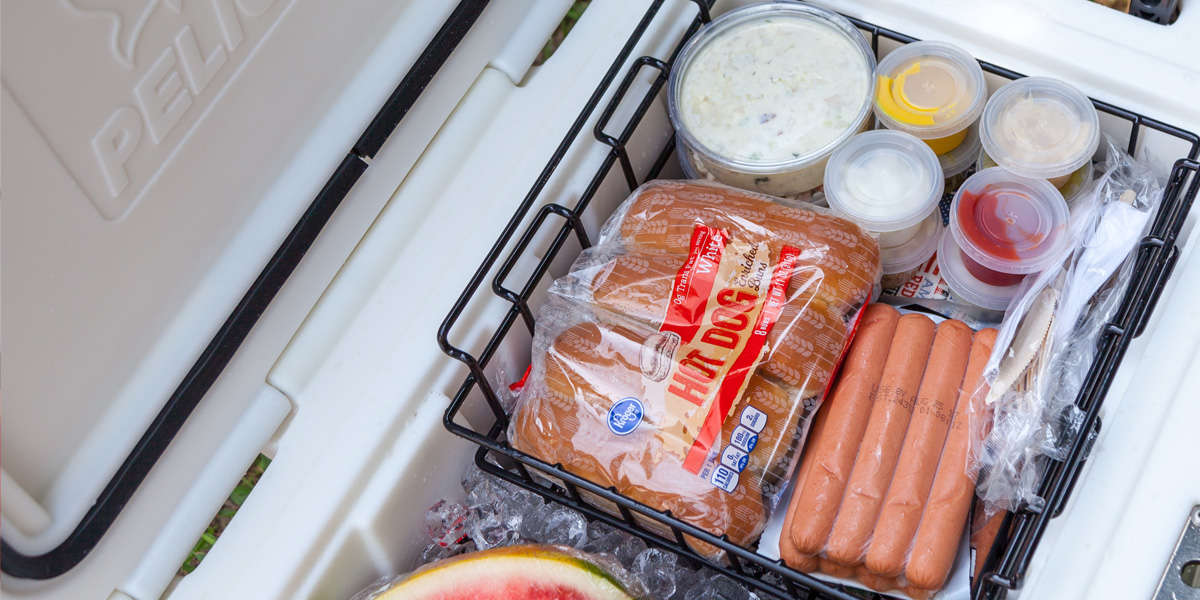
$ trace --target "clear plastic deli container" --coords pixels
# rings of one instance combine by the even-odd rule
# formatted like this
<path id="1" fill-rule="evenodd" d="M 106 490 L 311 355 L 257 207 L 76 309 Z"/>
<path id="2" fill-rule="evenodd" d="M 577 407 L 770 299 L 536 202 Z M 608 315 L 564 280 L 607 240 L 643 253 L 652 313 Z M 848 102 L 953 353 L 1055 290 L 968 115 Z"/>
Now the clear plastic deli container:
<path id="1" fill-rule="evenodd" d="M 934 41 L 920 41 L 901 46 L 882 59 L 876 69 L 876 99 L 874 111 L 877 118 L 886 128 L 904 131 L 922 139 L 939 155 L 952 151 L 964 141 L 968 128 L 983 111 L 987 98 L 987 87 L 980 64 L 967 52 L 951 44 Z"/>
<path id="2" fill-rule="evenodd" d="M 1083 191 L 1088 188 L 1088 184 L 1093 180 L 1094 167 L 1090 160 L 1067 175 L 1049 180 L 1062 194 L 1069 204 Z M 980 170 L 999 166 L 981 147 L 977 153 L 978 159 L 975 166 Z"/>
<path id="3" fill-rule="evenodd" d="M 1026 77 L 1009 83 L 997 90 L 988 101 L 980 121 L 980 136 L 985 155 L 980 164 L 987 166 L 988 160 L 1024 177 L 1046 179 L 1061 190 L 1074 180 L 1086 179 L 1086 172 L 1099 144 L 1100 130 L 1098 113 L 1089 99 L 1074 87 L 1056 79 L 1045 77 Z"/>
<path id="4" fill-rule="evenodd" d="M 911 279 L 915 271 L 930 260 L 937 250 L 939 242 L 945 230 L 940 211 L 934 210 L 922 221 L 912 228 L 916 230 L 909 239 L 899 244 L 888 247 L 885 252 L 881 243 L 882 289 L 896 289 Z"/>
<path id="5" fill-rule="evenodd" d="M 939 238 L 937 246 L 938 266 L 940 274 L 955 297 L 980 307 L 991 310 L 1005 310 L 1020 289 L 1023 276 L 1019 277 L 1015 282 L 1004 285 L 995 285 L 982 280 L 972 274 L 962 253 L 950 231 L 946 230 Z"/>
<path id="6" fill-rule="evenodd" d="M 959 250 L 966 269 L 976 278 L 991 285 L 1004 286 L 1018 283 L 1027 274 L 1039 272 L 1060 257 L 1068 241 L 1066 231 L 1069 219 L 1069 210 L 1061 194 L 1045 180 L 1022 177 L 1001 168 L 991 168 L 978 172 L 967 179 L 955 194 L 950 211 L 950 231 Z"/>
<path id="7" fill-rule="evenodd" d="M 940 228 L 940 215 L 937 208 L 943 194 L 944 180 L 938 159 L 930 147 L 921 140 L 904 132 L 888 130 L 874 130 L 854 136 L 830 156 L 824 178 L 824 192 L 830 208 L 854 221 L 878 237 L 883 273 L 894 275 L 910 271 L 931 256 Z M 938 222 L 938 227 L 930 227 L 931 216 Z"/>
<path id="8" fill-rule="evenodd" d="M 941 165 L 945 182 L 944 192 L 953 193 L 969 175 L 973 173 L 973 168 L 977 165 L 982 153 L 982 147 L 978 130 L 978 123 L 969 127 L 962 142 L 951 151 L 938 155 L 938 159 Z"/>
<path id="9" fill-rule="evenodd" d="M 742 188 L 795 199 L 821 185 L 825 162 L 837 147 L 869 123 L 874 87 L 875 57 L 864 38 L 844 17 L 819 8 L 797 3 L 763 3 L 731 11 L 710 22 L 686 44 L 671 72 L 667 97 L 669 114 L 684 149 L 682 157 L 698 175 Z"/>

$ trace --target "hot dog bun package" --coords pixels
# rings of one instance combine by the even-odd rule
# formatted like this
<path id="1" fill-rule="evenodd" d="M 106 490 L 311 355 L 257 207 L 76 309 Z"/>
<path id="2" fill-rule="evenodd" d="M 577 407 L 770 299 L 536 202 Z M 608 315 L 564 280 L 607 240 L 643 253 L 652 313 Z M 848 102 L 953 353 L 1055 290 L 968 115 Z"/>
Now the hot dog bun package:
<path id="1" fill-rule="evenodd" d="M 972 411 L 979 414 L 986 389 L 979 386 L 996 338 L 996 329 L 975 331 L 959 320 L 936 321 L 920 313 L 903 314 L 886 304 L 871 304 L 866 309 L 829 396 L 816 417 L 797 474 L 779 536 L 779 556 L 792 568 L 852 580 L 881 592 L 900 590 L 911 598 L 928 598 L 944 586 L 964 542 L 967 522 L 975 492 L 975 468 L 969 451 L 983 439 L 971 426 Z"/>
<path id="2" fill-rule="evenodd" d="M 788 205 L 771 197 L 706 182 L 654 181 L 635 190 L 602 227 L 597 244 L 582 253 L 567 275 L 555 281 L 536 321 L 531 371 L 510 421 L 509 438 L 516 448 L 642 503 L 742 545 L 755 540 L 793 470 L 813 415 L 819 406 L 860 315 L 881 275 L 877 243 L 855 224 L 818 209 Z M 693 540 L 696 551 L 715 556 L 715 548 Z"/>

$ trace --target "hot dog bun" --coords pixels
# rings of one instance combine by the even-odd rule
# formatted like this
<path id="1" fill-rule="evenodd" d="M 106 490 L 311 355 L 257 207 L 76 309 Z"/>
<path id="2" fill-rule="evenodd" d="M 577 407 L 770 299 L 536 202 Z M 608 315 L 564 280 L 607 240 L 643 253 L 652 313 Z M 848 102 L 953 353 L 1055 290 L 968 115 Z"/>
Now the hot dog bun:
<path id="1" fill-rule="evenodd" d="M 847 339 L 847 323 L 827 305 L 816 284 L 790 293 L 778 320 L 769 333 L 760 372 L 797 389 L 803 397 L 815 396 L 825 389 Z M 687 259 L 686 255 L 631 253 L 622 254 L 601 262 L 588 272 L 592 277 L 588 284 L 595 305 L 609 311 L 635 318 L 656 329 L 661 326 L 677 273 Z M 803 266 L 791 277 L 807 277 L 814 269 Z"/>
<path id="2" fill-rule="evenodd" d="M 660 181 L 642 186 L 623 214 L 616 233 L 624 243 L 640 250 L 676 253 L 687 247 L 694 226 L 699 223 L 728 230 L 731 236 L 766 241 L 774 247 L 786 244 L 800 249 L 800 264 L 816 266 L 827 304 L 848 316 L 870 298 L 872 289 L 879 276 L 878 244 L 854 223 L 828 214 L 771 201 L 769 197 L 721 185 L 698 181 Z M 793 281 L 793 288 L 804 284 L 807 278 Z"/>

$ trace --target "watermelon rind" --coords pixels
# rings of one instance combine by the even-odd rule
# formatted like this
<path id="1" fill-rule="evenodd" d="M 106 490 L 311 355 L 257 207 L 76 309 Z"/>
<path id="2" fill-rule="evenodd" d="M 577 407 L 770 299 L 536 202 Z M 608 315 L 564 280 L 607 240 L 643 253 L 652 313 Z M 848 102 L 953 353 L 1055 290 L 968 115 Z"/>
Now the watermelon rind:
<path id="1" fill-rule="evenodd" d="M 468 584 L 485 581 L 498 586 L 507 579 L 534 577 L 538 584 L 564 586 L 590 600 L 634 600 L 622 584 L 612 575 L 577 551 L 552 547 L 527 545 L 501 548 L 467 554 L 426 565 L 379 596 L 376 600 L 421 600 L 427 598 L 439 598 Z"/>

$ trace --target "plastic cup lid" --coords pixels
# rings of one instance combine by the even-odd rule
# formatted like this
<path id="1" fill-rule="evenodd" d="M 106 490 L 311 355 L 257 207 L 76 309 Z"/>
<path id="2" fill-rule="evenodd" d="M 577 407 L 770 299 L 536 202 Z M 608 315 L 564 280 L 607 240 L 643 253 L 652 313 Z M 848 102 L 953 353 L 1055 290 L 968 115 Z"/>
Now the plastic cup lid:
<path id="1" fill-rule="evenodd" d="M 1069 209 L 1061 193 L 1044 179 L 1035 179 L 1018 176 L 998 166 L 977 172 L 966 180 L 955 194 L 950 210 L 950 230 L 956 242 L 969 257 L 983 266 L 1002 273 L 1025 274 L 1041 271 L 1059 258 L 1067 243 L 1066 229 L 1069 219 Z"/>
<path id="2" fill-rule="evenodd" d="M 912 236 L 900 245 L 884 247 L 881 239 L 880 255 L 882 270 L 884 274 L 902 273 L 914 269 L 929 260 L 936 250 L 944 230 L 940 211 L 934 211 L 918 224 L 913 226 L 916 230 Z"/>
<path id="3" fill-rule="evenodd" d="M 875 81 L 873 76 L 876 58 L 861 32 L 846 18 L 829 10 L 797 2 L 766 2 L 746 6 L 727 12 L 706 25 L 686 43 L 670 73 L 667 98 L 669 116 L 677 132 L 687 146 L 715 161 L 747 173 L 772 173 L 805 166 L 825 160 L 833 150 L 862 128 L 872 111 Z M 821 101 L 828 103 L 835 99 L 845 104 L 846 127 L 828 133 L 828 140 L 815 135 L 814 141 L 803 148 L 790 148 L 785 144 L 774 150 L 776 156 L 758 156 L 759 152 L 728 148 L 721 150 L 697 136 L 685 107 L 684 89 L 688 87 L 691 65 L 711 45 L 719 44 L 729 35 L 736 35 L 740 30 L 765 24 L 775 27 L 795 27 L 799 24 L 845 40 L 852 52 L 839 52 L 833 57 L 805 46 L 804 42 L 813 36 L 803 31 L 796 33 L 795 53 L 805 60 L 821 61 L 843 73 L 861 72 L 865 85 L 859 94 L 837 88 Z M 717 107 L 715 114 L 726 120 L 751 110 L 760 121 L 749 119 L 750 126 L 777 122 L 771 107 L 756 105 L 761 94 L 747 93 L 735 103 Z M 739 60 L 760 60 L 763 64 L 757 69 L 745 68 L 722 72 L 736 74 L 736 80 L 719 84 L 738 89 L 757 73 L 754 83 L 769 80 L 772 56 L 761 56 L 749 47 L 735 53 Z M 748 127 L 739 120 L 709 124 L 732 130 Z M 788 129 L 794 133 L 804 128 L 797 126 Z M 793 74 L 780 72 L 777 79 Z"/>
<path id="4" fill-rule="evenodd" d="M 987 103 L 980 122 L 980 138 L 985 151 L 998 165 L 1023 176 L 1049 179 L 1070 173 L 1089 161 L 1098 147 L 1100 136 L 1099 117 L 1091 101 L 1077 89 L 1056 79 L 1041 77 L 1028 77 L 1010 82 L 996 91 Z"/>
<path id="5" fill-rule="evenodd" d="M 987 96 L 987 88 L 983 72 L 978 62 L 969 54 L 956 46 L 942 42 L 922 41 L 904 45 L 891 52 L 880 61 L 876 69 L 876 91 L 875 114 L 888 128 L 909 132 L 922 139 L 934 139 L 948 136 L 963 130 L 976 120 L 983 110 Z"/>
<path id="6" fill-rule="evenodd" d="M 908 228 L 922 221 L 936 208 L 944 190 L 944 178 L 937 157 L 927 144 L 907 133 L 890 130 L 873 130 L 856 135 L 835 151 L 827 164 L 824 177 L 824 188 L 830 207 L 848 217 L 870 231 L 887 232 Z"/>
<path id="7" fill-rule="evenodd" d="M 978 161 L 981 155 L 982 146 L 980 140 L 977 124 L 973 124 L 969 129 L 963 141 L 957 147 L 946 153 L 937 156 L 941 165 L 944 177 L 949 178 L 964 172 Z"/>
<path id="8" fill-rule="evenodd" d="M 996 286 L 980 281 L 970 273 L 962 259 L 961 251 L 950 232 L 946 231 L 940 238 L 937 249 L 937 262 L 940 275 L 946 282 L 951 292 L 957 297 L 965 301 L 989 310 L 1005 310 L 1020 288 L 1020 283 L 1008 286 Z"/>

